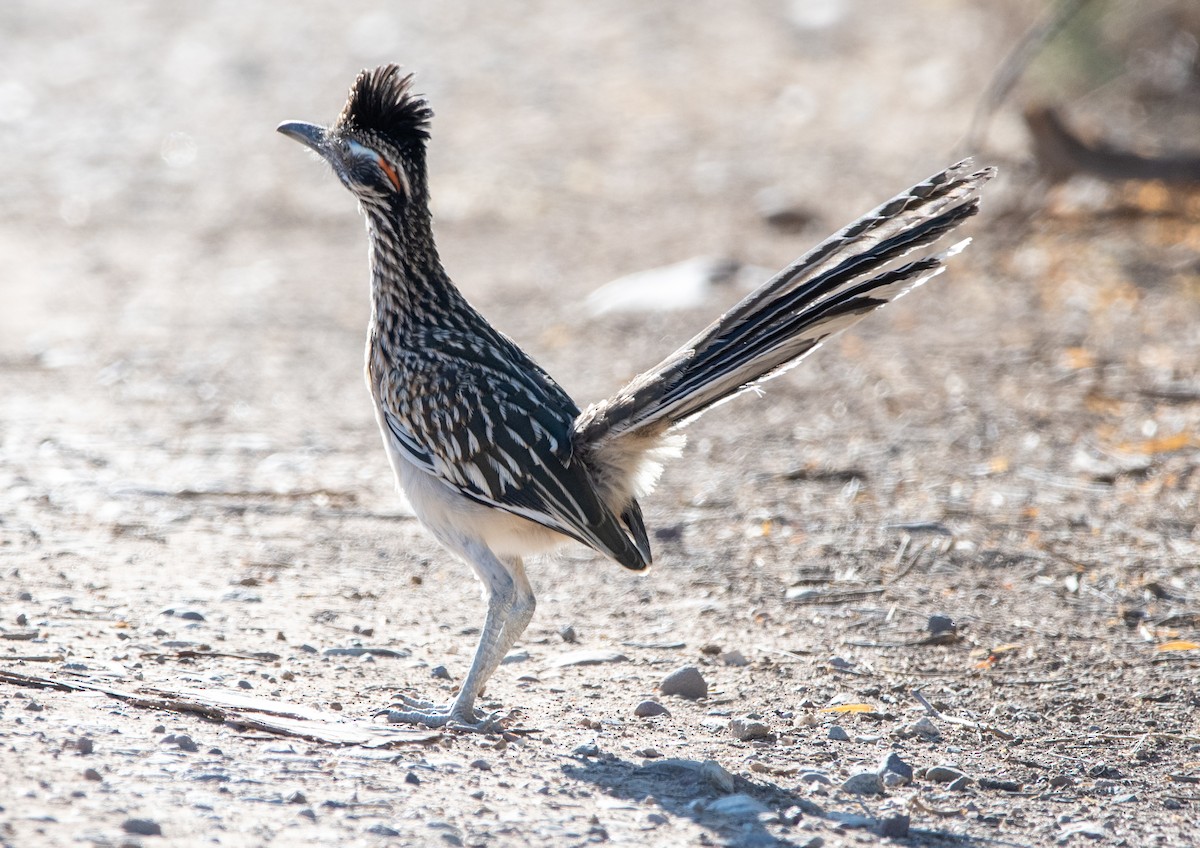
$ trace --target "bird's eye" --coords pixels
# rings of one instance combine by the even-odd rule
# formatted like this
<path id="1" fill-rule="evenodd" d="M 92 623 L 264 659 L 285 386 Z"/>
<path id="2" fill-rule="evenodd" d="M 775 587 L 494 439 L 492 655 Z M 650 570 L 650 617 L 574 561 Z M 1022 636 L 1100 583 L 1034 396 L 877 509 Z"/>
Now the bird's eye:
<path id="1" fill-rule="evenodd" d="M 348 152 L 356 158 L 370 162 L 382 172 L 397 192 L 407 197 L 410 193 L 407 177 L 403 171 L 392 166 L 387 159 L 375 151 L 353 140 L 348 140 L 346 143 Z"/>

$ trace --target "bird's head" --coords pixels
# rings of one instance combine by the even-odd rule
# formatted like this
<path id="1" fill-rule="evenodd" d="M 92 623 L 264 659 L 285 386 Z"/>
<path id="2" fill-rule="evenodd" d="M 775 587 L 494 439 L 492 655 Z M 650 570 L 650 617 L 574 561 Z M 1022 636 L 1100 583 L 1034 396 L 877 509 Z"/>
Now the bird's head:
<path id="1" fill-rule="evenodd" d="M 306 145 L 327 160 L 343 184 L 366 206 L 404 206 L 425 191 L 425 144 L 429 136 L 428 127 L 432 112 L 423 98 L 411 92 L 412 75 L 403 75 L 398 65 L 388 64 L 359 74 L 351 88 L 346 105 L 335 123 L 329 128 L 305 122 L 291 121 L 279 124 L 278 131 Z"/>

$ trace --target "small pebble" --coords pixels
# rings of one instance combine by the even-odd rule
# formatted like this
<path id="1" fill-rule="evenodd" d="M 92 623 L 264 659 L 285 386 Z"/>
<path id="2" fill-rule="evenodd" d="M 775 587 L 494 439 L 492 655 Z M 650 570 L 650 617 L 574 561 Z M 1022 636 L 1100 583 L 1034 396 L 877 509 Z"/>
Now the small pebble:
<path id="1" fill-rule="evenodd" d="M 733 794 L 718 799 L 707 805 L 707 811 L 716 814 L 739 818 L 746 818 L 757 817 L 760 813 L 767 812 L 768 808 L 756 799 L 746 794 Z"/>
<path id="2" fill-rule="evenodd" d="M 939 635 L 945 633 L 953 633 L 957 631 L 957 624 L 951 617 L 943 614 L 935 614 L 928 617 L 926 628 L 931 635 Z"/>
<path id="3" fill-rule="evenodd" d="M 79 737 L 74 742 L 74 747 L 79 754 L 84 755 L 89 755 L 93 753 L 94 749 L 94 743 L 92 739 L 87 737 Z"/>
<path id="4" fill-rule="evenodd" d="M 1049 784 L 1051 787 L 1058 788 L 1070 786 L 1074 785 L 1074 781 L 1071 777 L 1064 775 L 1057 775 L 1049 779 Z"/>
<path id="5" fill-rule="evenodd" d="M 25 708 L 26 711 L 36 712 L 40 712 L 44 710 L 43 706 L 34 700 L 30 699 Z"/>
<path id="6" fill-rule="evenodd" d="M 96 769 L 92 768 L 88 768 L 83 772 L 83 776 L 86 780 L 93 781 L 102 781 L 102 777 Z"/>
<path id="7" fill-rule="evenodd" d="M 838 741 L 849 741 L 850 737 L 846 730 L 839 725 L 832 725 L 828 732 L 828 738 Z"/>
<path id="8" fill-rule="evenodd" d="M 904 785 L 911 782 L 913 775 L 913 770 L 911 766 L 904 762 L 896 752 L 889 752 L 882 760 L 877 770 L 886 783 L 888 775 L 894 775 L 900 782 L 893 785 Z"/>
<path id="9" fill-rule="evenodd" d="M 656 749 L 651 747 L 647 747 L 642 749 L 636 750 L 632 753 L 636 756 L 648 759 L 655 759 L 662 756 L 660 752 Z"/>
<path id="10" fill-rule="evenodd" d="M 181 734 L 177 735 L 174 734 L 163 737 L 162 744 L 174 745 L 184 752 L 194 752 L 198 751 L 198 745 L 188 734 Z"/>
<path id="11" fill-rule="evenodd" d="M 410 771 L 406 774 L 405 778 L 405 782 L 412 785 L 420 785 L 421 781 L 419 777 L 415 773 Z"/>
<path id="12" fill-rule="evenodd" d="M 384 837 L 398 837 L 402 834 L 393 828 L 383 824 L 376 824 L 366 829 L 368 833 Z"/>
<path id="13" fill-rule="evenodd" d="M 670 714 L 666 707 L 656 701 L 650 700 L 646 700 L 639 703 L 634 709 L 635 716 L 644 718 L 662 715 L 670 716 Z"/>
<path id="14" fill-rule="evenodd" d="M 748 718 L 732 718 L 729 723 L 729 732 L 740 741 L 746 741 L 767 738 L 772 734 L 769 726 L 762 722 Z"/>
<path id="15" fill-rule="evenodd" d="M 832 785 L 833 781 L 825 774 L 821 772 L 811 771 L 802 774 L 798 777 L 801 783 L 812 783 L 826 785 Z"/>
<path id="16" fill-rule="evenodd" d="M 300 811 L 297 815 L 307 818 L 307 819 L 315 821 L 316 815 L 314 811 L 310 807 Z"/>
<path id="17" fill-rule="evenodd" d="M 490 762 L 484 759 L 476 759 L 470 763 L 470 767 L 484 771 L 490 771 L 492 768 Z"/>
<path id="18" fill-rule="evenodd" d="M 588 757 L 596 757 L 600 755 L 600 750 L 594 741 L 579 746 L 574 749 L 573 753 L 579 756 Z"/>
<path id="19" fill-rule="evenodd" d="M 686 699 L 695 700 L 707 697 L 708 691 L 708 685 L 698 669 L 693 666 L 685 666 L 670 673 L 662 681 L 659 686 L 660 691 L 665 695 L 677 695 Z"/>
<path id="20" fill-rule="evenodd" d="M 667 817 L 659 813 L 651 813 L 647 815 L 647 822 L 652 825 L 657 826 L 667 824 L 669 821 Z"/>
<path id="21" fill-rule="evenodd" d="M 1018 782 L 1010 780 L 996 779 L 985 777 L 981 777 L 978 781 L 979 786 L 983 789 L 990 790 L 995 790 L 1011 792 L 1019 792 L 1023 786 Z"/>
<path id="22" fill-rule="evenodd" d="M 725 665 L 735 667 L 743 667 L 749 665 L 750 661 L 739 651 L 735 649 L 730 651 L 726 652 L 721 655 L 721 660 Z"/>
<path id="23" fill-rule="evenodd" d="M 181 619 L 195 621 L 206 621 L 205 617 L 200 613 L 196 611 L 186 611 L 178 614 Z"/>
<path id="24" fill-rule="evenodd" d="M 930 768 L 926 770 L 924 775 L 925 779 L 935 782 L 944 783 L 951 783 L 965 776 L 963 772 L 955 768 L 949 766 L 939 765 Z"/>
<path id="25" fill-rule="evenodd" d="M 243 679 L 244 680 L 239 680 L 237 684 L 239 688 L 248 690 L 253 688 L 252 684 L 248 681 Z"/>
<path id="26" fill-rule="evenodd" d="M 573 626 L 567 625 L 562 627 L 558 630 L 558 634 L 563 641 L 569 644 L 574 644 L 578 643 L 578 635 Z"/>
<path id="27" fill-rule="evenodd" d="M 443 680 L 452 680 L 451 675 L 446 667 L 442 665 L 438 665 L 431 669 L 430 673 L 433 678 Z"/>
<path id="28" fill-rule="evenodd" d="M 902 726 L 893 731 L 896 737 L 903 739 L 918 737 L 926 741 L 935 741 L 941 738 L 940 731 L 928 716 L 923 716 L 914 722 Z"/>
<path id="29" fill-rule="evenodd" d="M 286 803 L 293 804 L 307 804 L 307 799 L 303 792 L 299 791 L 295 791 L 288 796 L 285 800 Z"/>
<path id="30" fill-rule="evenodd" d="M 144 836 L 162 836 L 161 826 L 152 820 L 146 819 L 136 819 L 132 818 L 124 821 L 121 828 L 127 833 Z"/>
<path id="31" fill-rule="evenodd" d="M 841 786 L 841 790 L 858 795 L 882 795 L 885 791 L 879 774 L 875 772 L 861 772 L 850 776 Z"/>
<path id="32" fill-rule="evenodd" d="M 16 615 L 15 623 L 19 626 L 23 626 L 27 625 L 28 621 L 27 616 L 23 613 Z"/>

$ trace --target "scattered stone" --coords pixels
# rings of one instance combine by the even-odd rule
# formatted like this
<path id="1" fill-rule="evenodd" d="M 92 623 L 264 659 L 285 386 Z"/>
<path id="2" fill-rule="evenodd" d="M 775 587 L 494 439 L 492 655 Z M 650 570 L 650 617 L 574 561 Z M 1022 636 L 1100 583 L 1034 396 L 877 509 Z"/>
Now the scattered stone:
<path id="1" fill-rule="evenodd" d="M 721 660 L 725 665 L 735 667 L 744 667 L 750 664 L 750 661 L 739 651 L 735 649 L 721 654 Z"/>
<path id="2" fill-rule="evenodd" d="M 755 196 L 754 200 L 757 211 L 763 221 L 773 228 L 786 232 L 797 232 L 813 225 L 820 219 L 811 209 L 800 203 L 779 187 L 769 187 L 758 192 Z"/>
<path id="3" fill-rule="evenodd" d="M 1075 782 L 1074 779 L 1066 775 L 1055 775 L 1049 779 L 1049 785 L 1054 788 L 1059 788 L 1072 786 Z"/>
<path id="4" fill-rule="evenodd" d="M 837 741 L 850 741 L 850 737 L 847 731 L 839 725 L 832 725 L 829 729 L 828 734 L 828 738 Z"/>
<path id="5" fill-rule="evenodd" d="M 130 834 L 145 836 L 162 836 L 161 826 L 153 820 L 132 818 L 124 821 L 122 825 L 123 831 Z"/>
<path id="6" fill-rule="evenodd" d="M 710 643 L 702 646 L 699 649 L 701 653 L 707 656 L 717 656 L 722 653 L 723 649 L 720 645 Z"/>
<path id="7" fill-rule="evenodd" d="M 567 625 L 560 628 L 557 632 L 563 641 L 569 644 L 574 644 L 578 643 L 578 635 L 573 626 Z"/>
<path id="8" fill-rule="evenodd" d="M 198 751 L 198 745 L 188 734 L 171 734 L 162 739 L 161 744 L 177 746 L 182 751 L 191 753 Z"/>
<path id="9" fill-rule="evenodd" d="M 707 810 L 710 812 L 736 818 L 748 818 L 757 817 L 760 813 L 767 812 L 768 808 L 756 799 L 746 794 L 740 793 L 723 797 L 707 805 Z"/>
<path id="10" fill-rule="evenodd" d="M 83 776 L 86 780 L 98 782 L 102 781 L 102 777 L 96 769 L 92 768 L 88 768 L 83 772 Z"/>
<path id="11" fill-rule="evenodd" d="M 700 773 L 709 783 L 722 792 L 732 792 L 735 784 L 733 776 L 722 766 L 714 760 L 708 759 L 701 764 Z"/>
<path id="12" fill-rule="evenodd" d="M 366 829 L 366 832 L 375 835 L 386 837 L 400 837 L 400 832 L 384 824 L 376 824 Z"/>
<path id="13" fill-rule="evenodd" d="M 248 690 L 253 688 L 253 685 L 247 680 L 243 679 L 238 681 L 237 686 L 241 689 Z"/>
<path id="14" fill-rule="evenodd" d="M 884 787 L 879 774 L 875 772 L 860 772 L 849 777 L 841 786 L 841 790 L 858 795 L 884 795 Z"/>
<path id="15" fill-rule="evenodd" d="M 956 768 L 943 765 L 938 765 L 925 770 L 924 775 L 925 779 L 935 782 L 944 783 L 951 783 L 965 776 L 963 772 Z"/>
<path id="16" fill-rule="evenodd" d="M 910 816 L 905 814 L 895 814 L 881 820 L 879 828 L 880 836 L 885 838 L 900 839 L 906 839 L 909 835 L 911 820 Z"/>
<path id="17" fill-rule="evenodd" d="M 556 658 L 549 664 L 551 668 L 560 668 L 584 665 L 594 665 L 627 661 L 629 657 L 616 651 L 608 650 L 581 650 L 566 653 Z"/>
<path id="18" fill-rule="evenodd" d="M 800 775 L 799 780 L 803 783 L 812 783 L 826 785 L 832 785 L 833 781 L 825 774 L 821 772 L 811 771 Z"/>
<path id="19" fill-rule="evenodd" d="M 989 790 L 996 790 L 1010 792 L 1020 792 L 1023 786 L 1018 782 L 1010 780 L 1005 780 L 982 777 L 978 779 L 978 784 L 982 789 Z"/>
<path id="20" fill-rule="evenodd" d="M 178 614 L 178 617 L 185 620 L 196 621 L 206 621 L 206 620 L 203 614 L 197 611 L 185 611 Z"/>
<path id="21" fill-rule="evenodd" d="M 760 721 L 748 717 L 744 718 L 732 718 L 729 723 L 729 729 L 732 735 L 740 741 L 747 741 L 766 738 L 771 736 L 771 730 L 768 725 Z"/>
<path id="22" fill-rule="evenodd" d="M 421 785 L 421 780 L 415 773 L 410 771 L 406 774 L 405 779 L 405 783 L 412 785 Z"/>
<path id="23" fill-rule="evenodd" d="M 28 622 L 27 616 L 23 613 L 21 613 L 16 616 L 15 623 L 19 626 L 26 626 Z"/>
<path id="24" fill-rule="evenodd" d="M 491 771 L 492 767 L 490 762 L 484 759 L 476 759 L 470 763 L 470 767 L 483 771 Z"/>
<path id="25" fill-rule="evenodd" d="M 974 782 L 972 778 L 965 775 L 949 783 L 948 788 L 953 791 L 965 791 Z"/>
<path id="26" fill-rule="evenodd" d="M 1107 835 L 1103 827 L 1098 822 L 1087 820 L 1064 825 L 1057 840 L 1060 844 L 1068 841 L 1072 835 L 1080 835 L 1093 840 L 1104 839 Z"/>
<path id="27" fill-rule="evenodd" d="M 677 695 L 686 699 L 695 700 L 707 697 L 708 691 L 708 685 L 698 669 L 693 666 L 685 666 L 670 673 L 661 682 L 659 688 L 664 695 Z"/>
<path id="28" fill-rule="evenodd" d="M 828 660 L 828 664 L 833 668 L 839 670 L 851 670 L 855 665 L 855 663 L 838 656 L 833 656 Z"/>
<path id="29" fill-rule="evenodd" d="M 658 750 L 652 747 L 649 747 L 633 751 L 633 755 L 648 759 L 655 759 L 662 756 Z"/>
<path id="30" fill-rule="evenodd" d="M 442 665 L 439 665 L 432 668 L 430 673 L 433 678 L 443 680 L 452 680 L 451 675 L 446 667 Z"/>
<path id="31" fill-rule="evenodd" d="M 82 755 L 89 755 L 93 753 L 94 749 L 94 743 L 92 739 L 87 737 L 79 737 L 74 741 L 73 746 L 78 753 Z"/>
<path id="32" fill-rule="evenodd" d="M 911 782 L 913 778 L 913 770 L 911 766 L 904 762 L 896 752 L 889 752 L 882 760 L 877 770 L 886 785 L 891 786 L 905 785 Z M 888 780 L 890 775 L 894 779 L 890 782 Z"/>
<path id="33" fill-rule="evenodd" d="M 928 617 L 926 628 L 931 635 L 936 636 L 948 633 L 956 633 L 958 628 L 956 622 L 949 616 L 941 614 L 935 614 Z"/>
<path id="34" fill-rule="evenodd" d="M 572 751 L 576 755 L 586 757 L 598 757 L 600 754 L 600 750 L 598 746 L 595 742 L 591 742 L 578 746 Z"/>
<path id="35" fill-rule="evenodd" d="M 669 823 L 669 819 L 660 813 L 652 812 L 647 815 L 647 823 L 654 826 L 661 826 Z"/>
<path id="36" fill-rule="evenodd" d="M 816 835 L 800 846 L 800 848 L 823 848 L 825 841 L 823 837 L 819 835 Z"/>
<path id="37" fill-rule="evenodd" d="M 286 803 L 293 804 L 307 804 L 307 799 L 303 792 L 299 791 L 295 791 L 288 796 L 285 800 Z"/>
<path id="38" fill-rule="evenodd" d="M 940 731 L 928 716 L 922 716 L 920 719 L 896 729 L 893 734 L 900 739 L 907 739 L 918 737 L 926 741 L 936 741 L 941 738 Z"/>
<path id="39" fill-rule="evenodd" d="M 380 647 L 355 646 L 343 648 L 327 648 L 322 652 L 324 656 L 335 657 L 360 657 L 368 655 L 385 658 L 408 658 L 411 654 L 410 649 L 395 649 Z M 306 645 L 301 645 L 300 649 L 307 652 L 316 653 L 316 650 Z"/>
<path id="40" fill-rule="evenodd" d="M 315 821 L 316 817 L 315 811 L 310 808 L 305 808 L 297 814 L 310 820 Z"/>
<path id="41" fill-rule="evenodd" d="M 634 709 L 635 716 L 644 718 L 662 715 L 671 716 L 666 707 L 656 701 L 650 700 L 646 700 L 639 703 Z"/>
<path id="42" fill-rule="evenodd" d="M 36 712 L 40 712 L 44 710 L 44 708 L 41 704 L 37 702 L 30 698 L 25 708 L 26 711 Z"/>

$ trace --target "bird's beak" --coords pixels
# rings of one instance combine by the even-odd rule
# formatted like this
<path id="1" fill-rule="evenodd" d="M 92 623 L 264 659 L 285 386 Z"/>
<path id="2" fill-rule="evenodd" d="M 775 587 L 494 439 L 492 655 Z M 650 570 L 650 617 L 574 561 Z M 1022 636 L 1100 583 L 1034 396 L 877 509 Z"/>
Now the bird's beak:
<path id="1" fill-rule="evenodd" d="M 295 121 L 283 122 L 277 127 L 277 131 L 307 146 L 319 154 L 324 155 L 326 151 L 327 131 L 324 127 L 310 123 Z"/>

